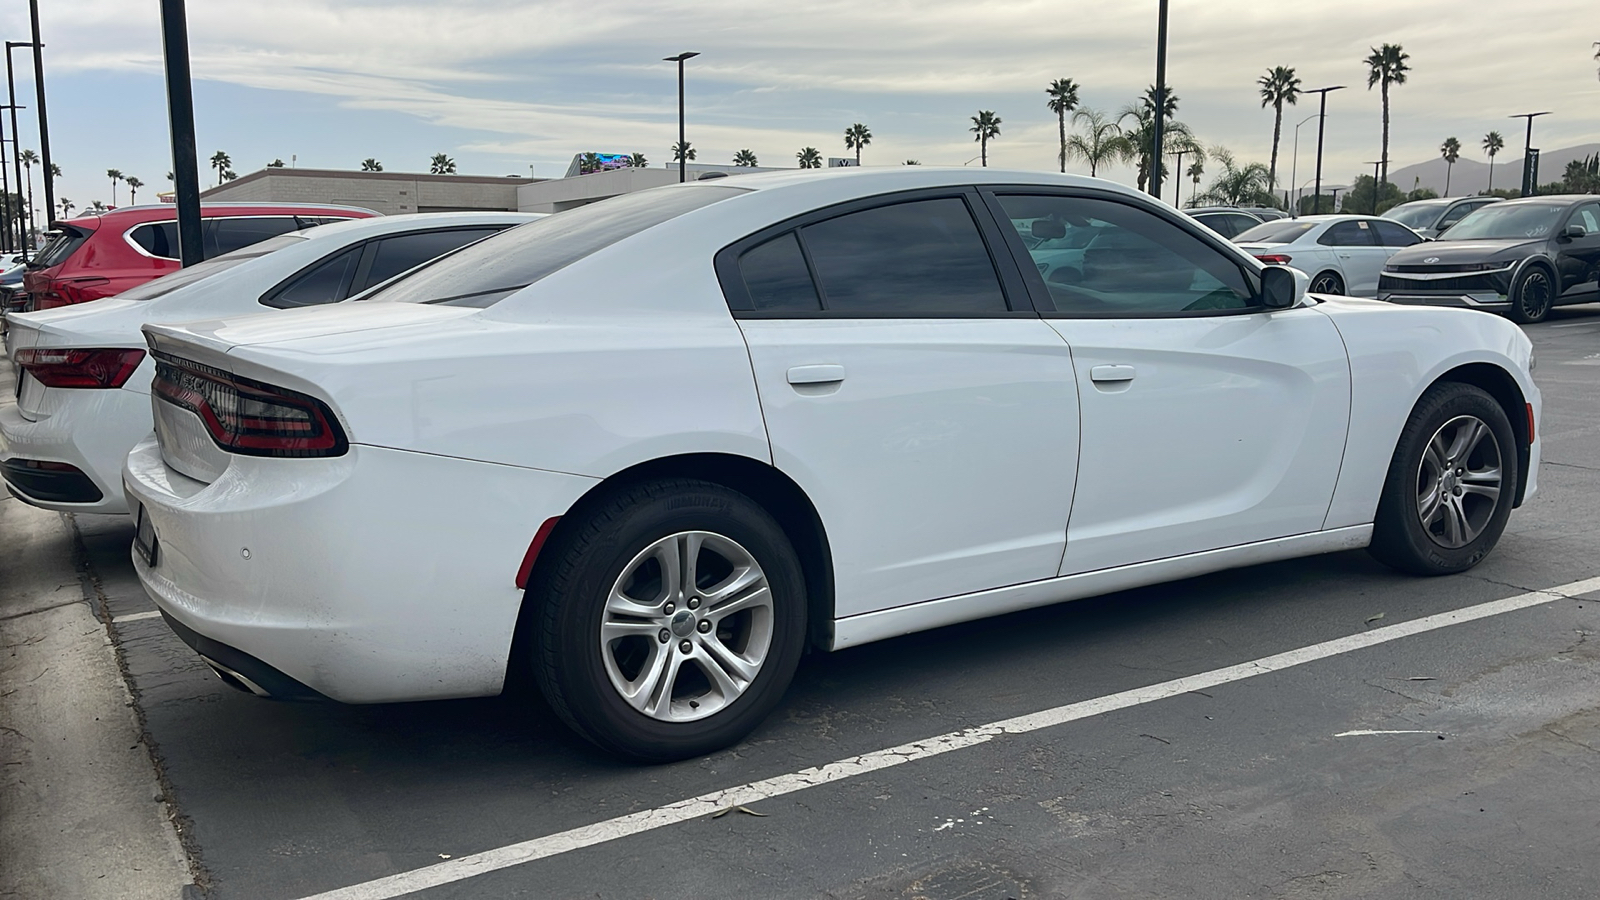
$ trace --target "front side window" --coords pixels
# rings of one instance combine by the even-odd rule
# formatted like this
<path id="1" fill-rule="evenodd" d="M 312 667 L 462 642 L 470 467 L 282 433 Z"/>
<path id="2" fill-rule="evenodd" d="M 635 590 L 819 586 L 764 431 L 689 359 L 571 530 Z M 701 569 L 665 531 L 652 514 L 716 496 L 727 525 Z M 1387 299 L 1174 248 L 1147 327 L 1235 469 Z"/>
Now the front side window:
<path id="1" fill-rule="evenodd" d="M 1341 222 L 1331 225 L 1316 242 L 1326 246 L 1351 247 L 1370 247 L 1376 245 L 1370 224 L 1364 220 Z"/>
<path id="2" fill-rule="evenodd" d="M 1592 203 L 1585 203 L 1576 210 L 1569 221 L 1569 224 L 1578 224 L 1583 226 L 1588 236 L 1593 236 L 1600 233 L 1600 204 Z"/>
<path id="3" fill-rule="evenodd" d="M 212 220 L 213 227 L 208 234 L 206 257 L 210 257 L 232 252 L 270 238 L 297 230 L 301 227 L 294 216 L 262 216 L 220 218 Z"/>
<path id="4" fill-rule="evenodd" d="M 997 198 L 1012 223 L 1023 236 L 1090 234 L 1081 248 L 1052 249 L 1049 240 L 1028 250 L 1058 311 L 1086 315 L 1155 315 L 1250 308 L 1256 306 L 1255 295 L 1240 264 L 1187 231 L 1157 215 L 1129 205 L 1102 199 L 1041 195 L 1003 195 Z"/>

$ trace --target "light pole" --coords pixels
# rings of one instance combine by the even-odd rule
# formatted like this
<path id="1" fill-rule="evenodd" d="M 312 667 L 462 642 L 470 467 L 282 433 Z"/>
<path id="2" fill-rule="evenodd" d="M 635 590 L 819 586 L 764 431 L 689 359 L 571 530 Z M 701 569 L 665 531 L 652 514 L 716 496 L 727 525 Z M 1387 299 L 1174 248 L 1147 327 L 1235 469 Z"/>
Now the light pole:
<path id="1" fill-rule="evenodd" d="M 9 177 L 6 172 L 4 153 L 5 144 L 12 139 L 4 138 L 3 118 L 0 118 L 0 197 L 5 200 L 0 206 L 0 231 L 0 250 L 9 252 L 14 249 L 12 243 L 11 208 L 9 185 Z"/>
<path id="2" fill-rule="evenodd" d="M 47 225 L 54 216 L 55 203 L 52 160 L 50 148 L 42 56 L 43 45 L 40 33 L 38 0 L 30 0 L 31 33 L 35 73 L 36 100 L 39 123 L 40 152 L 47 212 Z"/>
<path id="3" fill-rule="evenodd" d="M 1191 151 L 1183 150 L 1179 150 L 1170 155 L 1176 156 L 1175 176 L 1174 181 L 1175 185 L 1174 208 L 1181 208 L 1181 189 L 1183 174 L 1182 159 Z"/>
<path id="4" fill-rule="evenodd" d="M 203 260 L 196 142 L 191 74 L 184 0 L 161 0 L 161 14 L 173 163 L 173 175 L 180 258 L 185 268 Z"/>
<path id="5" fill-rule="evenodd" d="M 692 51 L 681 53 L 672 57 L 666 57 L 663 61 L 675 62 L 677 66 L 678 80 L 678 113 L 679 135 L 678 148 L 680 183 L 686 182 L 686 170 L 687 150 L 685 138 L 685 103 L 684 80 L 684 62 L 701 54 Z"/>
<path id="6" fill-rule="evenodd" d="M 1372 161 L 1363 164 L 1370 164 L 1374 166 L 1372 207 L 1371 214 L 1377 216 L 1377 211 L 1379 187 L 1378 181 L 1383 160 L 1378 161 Z"/>
<path id="7" fill-rule="evenodd" d="M 1509 116 L 1509 118 L 1525 118 L 1527 122 L 1524 157 L 1523 186 L 1523 196 L 1533 196 L 1537 190 L 1537 173 L 1530 164 L 1532 122 L 1534 118 L 1551 114 L 1550 110 Z"/>
<path id="8" fill-rule="evenodd" d="M 23 209 L 18 216 L 20 249 L 25 261 L 27 257 L 29 222 L 33 211 L 26 209 L 27 203 L 21 199 L 23 179 L 20 157 L 21 149 L 17 113 L 12 55 L 12 51 L 19 47 L 31 47 L 32 43 L 5 41 L 9 105 L 13 149 L 13 161 L 18 189 L 19 204 Z"/>
<path id="9" fill-rule="evenodd" d="M 1294 207 L 1291 211 L 1291 217 L 1297 218 L 1301 186 L 1298 185 L 1297 178 L 1298 144 L 1298 130 L 1305 124 L 1314 119 L 1321 119 L 1321 113 L 1309 116 L 1296 125 L 1294 131 L 1294 148 L 1292 157 L 1291 176 L 1291 185 L 1295 185 L 1295 202 Z"/>
<path id="10" fill-rule="evenodd" d="M 1302 92 L 1308 94 L 1314 93 L 1320 95 L 1319 120 L 1315 185 L 1315 195 L 1318 199 L 1317 212 L 1320 212 L 1320 196 L 1324 138 L 1326 115 L 1326 97 L 1329 92 L 1346 88 L 1341 85 L 1336 85 Z"/>
<path id="11" fill-rule="evenodd" d="M 1167 42 L 1168 0 L 1159 0 L 1154 122 L 1151 158 L 1150 194 L 1159 200 L 1161 196 L 1161 171 L 1164 152 L 1164 124 L 1166 88 L 1165 83 Z"/>

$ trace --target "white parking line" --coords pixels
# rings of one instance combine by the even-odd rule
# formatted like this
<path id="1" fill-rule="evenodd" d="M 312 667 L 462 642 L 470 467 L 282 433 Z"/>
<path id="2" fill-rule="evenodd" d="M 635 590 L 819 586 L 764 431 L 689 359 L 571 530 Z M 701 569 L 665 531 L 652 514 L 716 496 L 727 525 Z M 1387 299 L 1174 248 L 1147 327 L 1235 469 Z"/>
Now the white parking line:
<path id="1" fill-rule="evenodd" d="M 152 610 L 150 611 L 127 614 L 115 617 L 112 620 L 113 624 L 120 624 L 157 618 L 161 616 L 160 610 Z"/>
<path id="2" fill-rule="evenodd" d="M 698 818 L 735 805 L 746 805 L 990 742 L 1002 736 L 1020 735 L 1269 673 L 1451 626 L 1538 606 L 1600 589 L 1597 577 L 1420 618 L 1280 653 L 1252 661 L 937 736 L 795 772 L 720 790 L 650 809 L 307 897 L 301 900 L 386 900 Z"/>

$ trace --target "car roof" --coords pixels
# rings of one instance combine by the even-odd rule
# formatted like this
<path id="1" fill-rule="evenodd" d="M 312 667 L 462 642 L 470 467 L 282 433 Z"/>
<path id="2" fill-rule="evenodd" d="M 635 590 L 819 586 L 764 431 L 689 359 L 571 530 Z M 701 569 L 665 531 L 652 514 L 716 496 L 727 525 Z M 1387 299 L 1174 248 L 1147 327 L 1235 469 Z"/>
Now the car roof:
<path id="1" fill-rule="evenodd" d="M 1507 205 L 1544 205 L 1561 206 L 1588 201 L 1600 201 L 1600 196 L 1589 194 L 1561 194 L 1557 195 L 1540 195 L 1531 197 L 1509 198 L 1504 201 Z"/>
<path id="2" fill-rule="evenodd" d="M 691 184 L 738 188 L 754 191 L 815 191 L 819 193 L 832 193 L 847 185 L 850 193 L 860 196 L 913 189 L 919 186 L 940 187 L 969 184 L 980 185 L 999 185 L 1080 187 L 1140 197 L 1145 196 L 1129 187 L 1106 180 L 1085 176 L 998 169 L 949 166 L 902 166 L 898 167 L 844 167 L 820 170 L 787 170 L 730 176 Z"/>
<path id="3" fill-rule="evenodd" d="M 548 214 L 492 211 L 474 212 L 415 213 L 357 219 L 328 224 L 302 230 L 300 234 L 309 240 L 321 240 L 350 239 L 430 228 L 464 227 L 478 225 L 518 225 L 541 218 Z"/>
<path id="4" fill-rule="evenodd" d="M 336 215 L 356 213 L 366 216 L 379 216 L 376 211 L 360 207 L 334 204 L 248 202 L 229 202 L 225 203 L 201 203 L 202 217 L 260 214 L 291 215 L 295 214 Z M 177 207 L 173 204 L 159 203 L 116 208 L 99 213 L 81 214 L 72 218 L 52 221 L 51 227 L 62 224 L 94 230 L 106 225 L 133 224 L 177 218 Z"/>

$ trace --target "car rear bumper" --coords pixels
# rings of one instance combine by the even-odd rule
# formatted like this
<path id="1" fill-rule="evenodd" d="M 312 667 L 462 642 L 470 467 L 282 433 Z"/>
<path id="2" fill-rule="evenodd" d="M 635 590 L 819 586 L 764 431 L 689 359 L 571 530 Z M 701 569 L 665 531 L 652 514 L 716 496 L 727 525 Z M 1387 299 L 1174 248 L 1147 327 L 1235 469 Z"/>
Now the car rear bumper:
<path id="1" fill-rule="evenodd" d="M 0 408 L 0 472 L 15 494 L 30 504 L 58 511 L 113 514 L 127 513 L 121 478 L 122 463 L 131 447 L 151 431 L 150 397 L 124 389 L 86 390 L 51 389 L 50 414 L 31 421 L 13 404 Z M 76 477 L 51 477 L 29 464 L 40 462 L 70 465 L 81 474 Z"/>
<path id="2" fill-rule="evenodd" d="M 194 481 L 167 467 L 153 438 L 137 445 L 127 459 L 123 475 L 130 502 L 141 504 L 157 538 L 154 567 L 134 552 L 135 571 L 165 616 L 202 638 L 235 651 L 310 690 L 340 702 L 367 703 L 491 695 L 501 691 L 523 593 L 515 584 L 519 566 L 541 523 L 566 511 L 596 479 L 360 445 L 339 458 L 310 460 L 235 457 L 213 484 Z"/>

